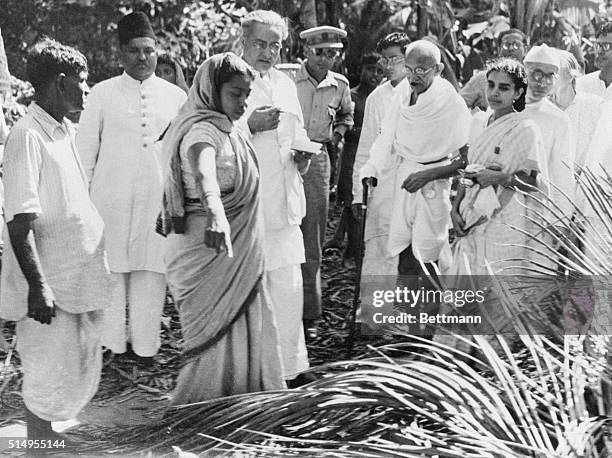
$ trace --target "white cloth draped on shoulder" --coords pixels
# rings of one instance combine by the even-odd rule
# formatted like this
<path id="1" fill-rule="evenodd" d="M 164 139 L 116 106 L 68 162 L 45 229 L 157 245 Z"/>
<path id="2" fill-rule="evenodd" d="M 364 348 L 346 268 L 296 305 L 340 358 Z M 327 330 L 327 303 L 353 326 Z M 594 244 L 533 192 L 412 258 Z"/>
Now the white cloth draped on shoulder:
<path id="1" fill-rule="evenodd" d="M 526 262 L 520 260 L 530 258 L 530 253 L 525 246 L 529 244 L 530 238 L 519 230 L 532 232 L 537 229 L 534 224 L 530 224 L 526 214 L 529 201 L 524 195 L 516 194 L 511 188 L 497 187 L 481 188 L 477 185 L 467 190 L 459 211 L 467 224 L 478 220 L 484 214 L 477 204 L 479 195 L 484 192 L 497 198 L 498 207 L 480 224 L 475 224 L 465 237 L 458 238 L 453 248 L 453 266 L 443 273 L 447 275 L 488 275 L 486 263 L 490 263 L 494 271 L 498 272 L 507 267 L 514 266 L 524 266 Z M 538 158 L 543 147 L 538 127 L 531 121 L 517 113 L 507 115 L 491 123 L 471 145 L 468 154 L 469 164 L 498 165 L 504 173 L 539 171 Z"/>
<path id="2" fill-rule="evenodd" d="M 463 100 L 446 80 L 437 76 L 428 90 L 420 95 L 414 105 L 410 105 L 410 94 L 403 94 L 395 100 L 386 117 L 381 134 L 373 144 L 369 160 L 360 172 L 360 179 L 371 176 L 379 177 L 392 154 L 397 154 L 399 158 L 393 201 L 394 200 L 388 246 L 389 256 L 395 256 L 411 244 L 416 257 L 424 262 L 437 261 L 448 242 L 448 230 L 450 223 L 450 179 L 434 180 L 415 193 L 408 193 L 400 187 L 408 176 L 418 171 L 445 165 L 450 157 L 461 147 L 467 143 L 471 121 L 471 116 Z"/>

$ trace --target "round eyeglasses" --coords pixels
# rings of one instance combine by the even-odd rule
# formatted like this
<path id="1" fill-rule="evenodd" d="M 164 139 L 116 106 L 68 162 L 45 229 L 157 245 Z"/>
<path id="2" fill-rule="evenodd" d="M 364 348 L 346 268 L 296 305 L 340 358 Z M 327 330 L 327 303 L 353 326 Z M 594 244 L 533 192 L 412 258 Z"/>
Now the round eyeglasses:
<path id="1" fill-rule="evenodd" d="M 428 68 L 417 67 L 413 69 L 410 67 L 406 65 L 405 68 L 406 73 L 408 77 L 415 75 L 420 77 L 424 76 L 436 67 L 436 65 L 432 66 Z"/>
<path id="2" fill-rule="evenodd" d="M 404 56 L 393 56 L 389 57 L 382 57 L 380 60 L 383 66 L 392 66 L 404 62 L 405 58 Z"/>
<path id="3" fill-rule="evenodd" d="M 545 73 L 540 70 L 534 70 L 533 72 L 529 73 L 529 75 L 535 82 L 540 83 L 544 81 L 549 84 L 552 84 L 558 76 L 558 74 L 556 73 Z"/>
<path id="4" fill-rule="evenodd" d="M 516 42 L 506 42 L 502 43 L 501 48 L 504 50 L 508 51 L 512 51 L 517 50 L 523 47 L 523 43 L 518 41 L 514 41 Z"/>
<path id="5" fill-rule="evenodd" d="M 268 43 L 262 40 L 255 40 L 251 42 L 253 47 L 261 51 L 269 50 L 271 54 L 275 55 L 279 54 L 282 48 L 282 44 L 277 42 Z"/>

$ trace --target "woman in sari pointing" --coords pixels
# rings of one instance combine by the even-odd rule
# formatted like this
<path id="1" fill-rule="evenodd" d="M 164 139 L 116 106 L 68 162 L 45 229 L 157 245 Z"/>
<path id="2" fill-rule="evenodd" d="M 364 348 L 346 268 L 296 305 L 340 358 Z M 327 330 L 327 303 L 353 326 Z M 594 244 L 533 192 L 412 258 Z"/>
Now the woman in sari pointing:
<path id="1" fill-rule="evenodd" d="M 180 372 L 173 400 L 174 405 L 201 401 L 234 394 L 284 388 L 277 331 L 269 301 L 262 282 L 264 269 L 263 232 L 259 198 L 259 173 L 255 152 L 233 123 L 243 115 L 255 72 L 249 65 L 231 52 L 212 56 L 198 69 L 187 100 L 165 136 L 164 149 L 170 163 L 165 192 L 165 221 L 169 232 L 166 259 L 168 284 L 180 313 L 185 363 Z"/>

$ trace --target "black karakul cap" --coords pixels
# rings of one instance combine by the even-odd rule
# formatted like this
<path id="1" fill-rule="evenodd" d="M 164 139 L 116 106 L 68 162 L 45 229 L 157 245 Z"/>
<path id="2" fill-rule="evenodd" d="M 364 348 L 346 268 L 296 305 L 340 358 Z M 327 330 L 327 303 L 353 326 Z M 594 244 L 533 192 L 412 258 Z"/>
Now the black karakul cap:
<path id="1" fill-rule="evenodd" d="M 149 20 L 145 13 L 138 11 L 129 14 L 120 19 L 118 23 L 118 32 L 120 45 L 127 44 L 131 39 L 145 37 L 156 39 L 156 38 Z"/>

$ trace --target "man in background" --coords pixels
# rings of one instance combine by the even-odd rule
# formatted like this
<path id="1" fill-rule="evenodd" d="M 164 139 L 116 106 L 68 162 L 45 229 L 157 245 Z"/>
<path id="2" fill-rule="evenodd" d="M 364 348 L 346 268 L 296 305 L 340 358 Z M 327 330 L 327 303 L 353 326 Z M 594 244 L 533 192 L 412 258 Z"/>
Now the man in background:
<path id="1" fill-rule="evenodd" d="M 107 232 L 106 243 L 111 270 L 117 282 L 106 318 L 103 344 L 114 353 L 125 353 L 128 341 L 132 350 L 139 357 L 152 358 L 160 347 L 160 323 L 166 290 L 164 257 L 164 238 L 155 232 L 155 222 L 161 206 L 163 190 L 163 168 L 167 161 L 162 156 L 160 137 L 186 99 L 186 93 L 178 87 L 156 76 L 156 40 L 147 16 L 140 11 L 124 16 L 118 23 L 121 62 L 124 68 L 123 74 L 97 84 L 93 89 L 81 118 L 77 138 L 77 145 L 90 186 L 91 198 L 103 217 Z M 129 333 L 126 329 L 127 304 L 129 304 Z M 152 359 L 140 361 L 150 364 Z"/>
<path id="2" fill-rule="evenodd" d="M 343 75 L 330 71 L 343 46 L 341 39 L 347 36 L 345 31 L 329 26 L 320 26 L 300 32 L 300 37 L 306 44 L 306 60 L 296 74 L 295 82 L 304 119 L 304 123 L 309 139 L 315 142 L 323 143 L 334 161 L 338 147 L 348 129 L 353 126 L 353 112 L 348 81 Z M 306 215 L 301 226 L 304 237 L 306 262 L 302 266 L 304 289 L 304 310 L 303 319 L 307 337 L 315 338 L 317 334 L 316 323 L 321 314 L 321 282 L 320 273 L 322 246 L 324 242 L 329 202 L 330 158 L 329 154 L 320 154 L 313 157 L 308 171 L 304 176 L 304 186 L 306 198 Z"/>

